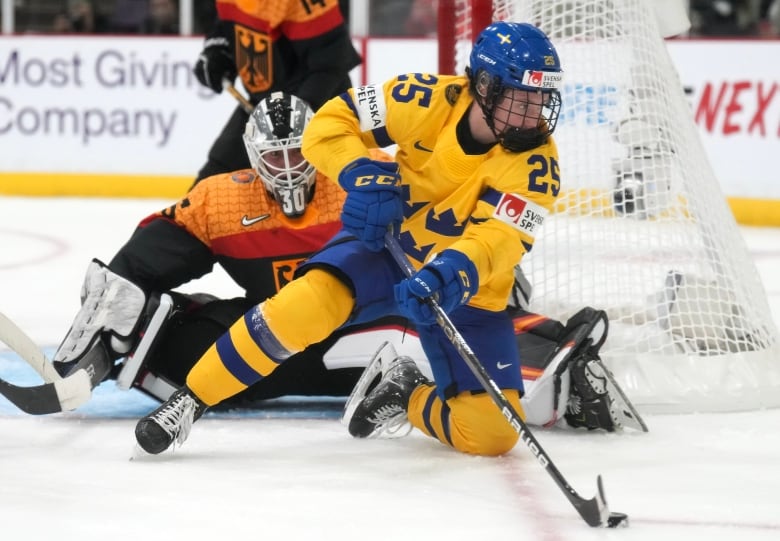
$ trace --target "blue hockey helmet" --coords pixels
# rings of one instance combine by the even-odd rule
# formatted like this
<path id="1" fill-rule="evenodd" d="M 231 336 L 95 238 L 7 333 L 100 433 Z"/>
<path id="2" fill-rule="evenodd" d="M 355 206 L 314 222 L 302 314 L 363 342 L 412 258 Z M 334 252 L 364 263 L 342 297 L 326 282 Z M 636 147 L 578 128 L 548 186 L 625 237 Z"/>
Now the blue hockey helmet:
<path id="1" fill-rule="evenodd" d="M 508 151 L 519 152 L 533 148 L 545 142 L 556 126 L 561 104 L 559 89 L 562 79 L 562 71 L 559 57 L 553 45 L 544 32 L 530 24 L 499 21 L 488 26 L 477 37 L 470 56 L 470 65 L 466 70 L 470 80 L 471 89 L 476 101 L 480 106 L 488 124 L 500 142 Z M 537 95 L 527 103 L 542 104 L 536 125 L 532 128 L 507 125 L 497 126 L 496 111 L 516 111 L 518 107 L 516 95 L 528 96 Z M 517 93 L 512 90 L 520 90 L 525 92 Z"/>

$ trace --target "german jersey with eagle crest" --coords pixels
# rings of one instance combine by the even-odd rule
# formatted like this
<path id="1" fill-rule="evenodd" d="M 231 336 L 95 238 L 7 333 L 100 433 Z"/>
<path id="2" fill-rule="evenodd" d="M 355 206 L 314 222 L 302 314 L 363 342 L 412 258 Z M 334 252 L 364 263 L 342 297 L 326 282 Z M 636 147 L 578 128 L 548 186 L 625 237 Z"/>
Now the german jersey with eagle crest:
<path id="1" fill-rule="evenodd" d="M 292 219 L 285 216 L 279 205 L 268 192 L 264 183 L 254 170 L 248 169 L 213 176 L 196 185 L 180 201 L 142 220 L 128 242 L 122 247 L 109 264 L 111 269 L 148 292 L 169 290 L 211 272 L 215 263 L 220 264 L 231 278 L 244 290 L 249 301 L 257 303 L 273 295 L 292 278 L 298 264 L 323 246 L 341 227 L 340 213 L 346 193 L 337 185 L 318 173 L 313 196 L 302 216 Z M 391 159 L 387 153 L 372 148 L 371 159 L 386 161 Z"/>
<path id="2" fill-rule="evenodd" d="M 360 64 L 360 58 L 352 44 L 337 0 L 217 0 L 216 5 L 219 20 L 208 37 L 225 37 L 231 45 L 239 77 L 255 102 L 272 91 L 281 90 L 304 99 L 315 110 L 324 102 L 350 86 L 348 71 Z"/>
<path id="3" fill-rule="evenodd" d="M 557 148 L 552 136 L 543 144 L 526 152 L 513 153 L 496 144 L 483 153 L 467 154 L 458 141 L 459 124 L 474 102 L 468 91 L 468 79 L 464 76 L 448 76 L 415 73 L 398 76 L 384 83 L 355 88 L 328 102 L 316 113 L 304 136 L 304 153 L 316 168 L 335 179 L 345 165 L 360 157 L 368 156 L 368 148 L 398 145 L 396 154 L 405 202 L 400 242 L 415 267 L 419 268 L 436 254 L 448 248 L 462 252 L 475 264 L 479 278 L 479 290 L 468 303 L 473 306 L 492 311 L 504 310 L 513 282 L 513 268 L 532 247 L 535 239 L 560 191 L 560 180 Z"/>

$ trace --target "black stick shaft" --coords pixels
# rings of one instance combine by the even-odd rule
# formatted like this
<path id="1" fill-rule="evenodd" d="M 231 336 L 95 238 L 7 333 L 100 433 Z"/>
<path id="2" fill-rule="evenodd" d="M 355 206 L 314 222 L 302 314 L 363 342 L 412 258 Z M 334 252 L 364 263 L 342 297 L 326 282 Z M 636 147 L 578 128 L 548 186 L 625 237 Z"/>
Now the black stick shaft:
<path id="1" fill-rule="evenodd" d="M 494 381 L 436 300 L 430 297 L 425 300 L 434 311 L 438 323 L 446 336 L 513 428 L 537 460 L 553 479 L 582 517 L 591 526 L 601 526 L 606 524 L 609 514 L 603 495 L 601 479 L 597 479 L 599 492 L 595 498 L 584 500 L 569 484 L 549 457 L 521 417 Z M 410 277 L 416 270 L 411 264 L 396 238 L 389 231 L 385 236 L 385 245 L 406 276 Z"/>

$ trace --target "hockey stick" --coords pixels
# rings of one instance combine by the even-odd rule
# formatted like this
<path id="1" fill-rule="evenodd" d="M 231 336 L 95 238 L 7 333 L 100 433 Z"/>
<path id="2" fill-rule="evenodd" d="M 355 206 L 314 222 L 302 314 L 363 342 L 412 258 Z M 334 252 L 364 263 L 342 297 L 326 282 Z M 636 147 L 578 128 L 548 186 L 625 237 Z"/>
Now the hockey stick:
<path id="1" fill-rule="evenodd" d="M 80 406 L 91 397 L 91 381 L 89 376 L 83 368 L 78 371 L 54 382 L 30 387 L 23 387 L 14 385 L 0 378 L 0 393 L 17 407 L 26 413 L 34 415 L 41 415 L 73 410 Z"/>
<path id="2" fill-rule="evenodd" d="M 537 460 L 550 475 L 588 525 L 595 527 L 602 526 L 611 528 L 628 525 L 628 516 L 622 513 L 610 513 L 606 503 L 601 476 L 597 477 L 597 495 L 588 501 L 582 498 L 568 483 L 531 432 L 521 417 L 487 372 L 436 300 L 428 297 L 426 301 L 435 313 L 437 322 L 448 339 L 507 420 Z M 385 245 L 406 276 L 410 277 L 416 272 L 397 240 L 389 231 L 385 236 Z"/>
<path id="3" fill-rule="evenodd" d="M 0 379 L 0 393 L 25 413 L 37 415 L 73 410 L 90 399 L 92 387 L 90 377 L 83 368 L 64 378 L 60 376 L 46 357 L 32 340 L 21 329 L 2 313 L 0 313 L 0 341 L 6 344 L 34 369 L 44 380 L 46 384 L 30 387 L 17 386 Z"/>
<path id="4" fill-rule="evenodd" d="M 225 90 L 238 101 L 242 108 L 247 114 L 251 115 L 254 109 L 254 107 L 250 101 L 242 94 L 238 91 L 229 79 L 223 79 L 222 83 L 224 91 Z"/>
<path id="5" fill-rule="evenodd" d="M 0 341 L 5 343 L 36 371 L 48 384 L 62 379 L 62 378 L 38 347 L 15 323 L 2 313 L 0 313 Z"/>

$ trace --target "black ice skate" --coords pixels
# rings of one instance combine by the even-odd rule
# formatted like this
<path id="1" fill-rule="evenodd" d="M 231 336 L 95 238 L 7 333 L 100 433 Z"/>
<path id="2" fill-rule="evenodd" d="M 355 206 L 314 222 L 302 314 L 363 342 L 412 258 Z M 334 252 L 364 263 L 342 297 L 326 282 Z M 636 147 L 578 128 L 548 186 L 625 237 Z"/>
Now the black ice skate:
<path id="1" fill-rule="evenodd" d="M 169 399 L 148 416 L 141 419 L 138 423 L 135 430 L 136 439 L 140 447 L 149 454 L 158 454 L 166 450 L 175 442 L 181 445 L 188 437 L 192 424 L 200 418 L 207 408 L 205 404 L 192 394 L 188 387 L 183 387 L 172 394 Z"/>
<path id="2" fill-rule="evenodd" d="M 568 403 L 564 417 L 570 426 L 592 429 L 600 428 L 612 432 L 625 426 L 647 432 L 647 427 L 599 357 L 580 356 L 573 361 L 570 368 L 570 391 Z"/>
<path id="3" fill-rule="evenodd" d="M 408 401 L 414 389 L 419 385 L 428 381 L 419 370 L 413 360 L 409 357 L 397 355 L 392 345 L 386 342 L 380 348 L 369 363 L 347 402 L 341 423 L 346 424 L 351 435 L 358 438 L 381 437 L 403 437 L 412 430 L 407 417 Z M 381 378 L 374 388 L 368 393 L 369 386 L 381 373 Z"/>

